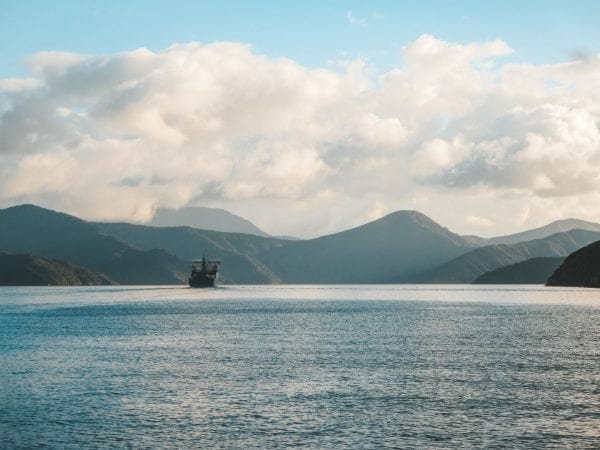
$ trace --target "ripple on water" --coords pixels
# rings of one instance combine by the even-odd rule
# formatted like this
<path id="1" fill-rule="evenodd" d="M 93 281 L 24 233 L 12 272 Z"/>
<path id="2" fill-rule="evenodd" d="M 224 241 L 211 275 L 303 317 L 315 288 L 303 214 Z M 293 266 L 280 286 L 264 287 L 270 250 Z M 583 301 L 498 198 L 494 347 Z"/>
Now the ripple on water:
<path id="1" fill-rule="evenodd" d="M 596 447 L 600 445 L 600 313 L 598 291 L 573 289 L 457 287 L 356 286 L 304 287 L 268 286 L 199 291 L 180 288 L 12 288 L 0 291 L 0 447 L 48 446 L 66 448 L 107 446 L 126 447 L 236 447 L 241 448 L 293 446 L 318 448 L 341 447 L 544 447 Z"/>

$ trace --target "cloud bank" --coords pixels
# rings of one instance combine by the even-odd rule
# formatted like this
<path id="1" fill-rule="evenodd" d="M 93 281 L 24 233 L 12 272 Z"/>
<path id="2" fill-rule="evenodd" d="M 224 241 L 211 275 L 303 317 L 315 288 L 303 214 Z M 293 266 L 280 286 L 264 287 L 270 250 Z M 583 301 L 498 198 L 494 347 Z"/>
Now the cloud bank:
<path id="1" fill-rule="evenodd" d="M 271 58 L 255 53 L 250 46 L 229 42 L 177 44 L 157 53 L 144 49 L 98 57 L 60 52 L 42 52 L 29 57 L 30 77 L 0 80 L 0 204 L 33 202 L 97 220 L 149 220 L 157 207 L 194 205 L 221 206 L 245 216 L 270 232 L 308 236 L 345 228 L 398 209 L 418 209 L 459 231 L 489 234 L 542 223 L 559 217 L 574 216 L 600 221 L 600 58 L 597 54 L 555 65 L 501 64 L 501 58 L 512 51 L 502 40 L 455 45 L 425 34 L 402 49 L 397 68 L 376 77 L 363 61 L 350 61 L 335 69 L 310 69 L 284 58 Z"/>

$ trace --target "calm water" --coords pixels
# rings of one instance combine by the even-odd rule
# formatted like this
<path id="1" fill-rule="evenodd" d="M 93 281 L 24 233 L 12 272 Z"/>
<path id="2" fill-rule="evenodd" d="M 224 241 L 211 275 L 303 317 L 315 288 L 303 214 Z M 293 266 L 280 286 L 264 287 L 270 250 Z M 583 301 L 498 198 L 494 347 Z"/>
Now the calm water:
<path id="1" fill-rule="evenodd" d="M 433 288 L 418 286 L 272 286 L 264 287 L 230 287 L 211 290 L 166 287 L 42 288 L 0 288 L 0 448 L 47 446 L 59 448 L 113 447 L 184 447 L 263 448 L 294 446 L 314 448 L 449 447 L 600 447 L 600 290 L 530 287 L 440 286 Z"/>

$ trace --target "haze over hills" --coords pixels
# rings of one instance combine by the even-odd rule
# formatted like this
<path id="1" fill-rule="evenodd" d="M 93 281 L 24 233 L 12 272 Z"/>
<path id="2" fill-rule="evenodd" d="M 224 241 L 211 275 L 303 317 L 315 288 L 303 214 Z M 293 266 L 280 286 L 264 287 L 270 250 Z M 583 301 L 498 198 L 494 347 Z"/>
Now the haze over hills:
<path id="1" fill-rule="evenodd" d="M 486 246 L 477 248 L 437 267 L 422 276 L 419 281 L 425 283 L 472 283 L 480 276 L 487 272 L 535 257 L 564 257 L 576 250 L 600 238 L 600 232 L 581 230 L 571 230 L 552 235 L 545 238 L 509 245 L 503 244 Z"/>
<path id="2" fill-rule="evenodd" d="M 600 224 L 573 218 L 558 220 L 544 226 L 521 232 L 508 235 L 489 238 L 476 238 L 483 239 L 477 243 L 480 245 L 513 244 L 547 237 L 557 233 L 564 232 L 576 229 L 600 232 Z"/>
<path id="3" fill-rule="evenodd" d="M 210 230 L 203 230 L 187 227 L 153 227 L 123 223 L 97 223 L 98 230 L 102 233 L 112 236 L 137 248 L 147 250 L 157 247 L 163 249 L 184 261 L 191 261 L 205 256 L 213 258 L 219 258 L 223 260 L 220 275 L 223 280 L 228 282 L 249 284 L 260 283 L 276 283 L 281 282 L 280 278 L 261 262 L 256 255 L 263 251 L 292 242 L 280 239 L 262 237 L 249 234 L 219 232 Z"/>
<path id="4" fill-rule="evenodd" d="M 68 263 L 48 258 L 26 254 L 9 254 L 0 252 L 0 285 L 111 285 L 116 283 L 105 275 Z"/>
<path id="5" fill-rule="evenodd" d="M 295 241 L 243 233 L 230 233 L 182 226 L 172 227 L 156 227 L 123 223 L 97 223 L 87 222 L 68 215 L 28 204 L 0 210 L 0 251 L 23 253 L 58 259 L 102 273 L 119 283 L 130 284 L 180 284 L 186 281 L 191 260 L 205 256 L 223 259 L 221 274 L 224 282 L 249 284 L 262 283 L 380 283 L 441 282 L 470 283 L 485 272 L 535 257 L 561 257 L 600 237 L 600 232 L 572 230 L 541 239 L 510 245 L 475 246 L 473 239 L 453 233 L 417 211 L 399 211 L 352 229 L 313 239 Z"/>
<path id="6" fill-rule="evenodd" d="M 142 249 L 158 246 L 183 259 L 199 258 L 203 253 L 223 259 L 222 271 L 225 278 L 238 283 L 383 283 L 399 275 L 407 280 L 420 271 L 465 252 L 472 248 L 464 239 L 444 228 L 417 211 L 400 211 L 353 229 L 314 239 L 294 241 L 280 239 L 193 229 L 184 227 L 168 228 L 157 228 L 126 224 L 96 224 L 103 233 L 111 235 Z"/>
<path id="7" fill-rule="evenodd" d="M 169 227 L 186 226 L 194 228 L 226 232 L 250 234 L 265 237 L 269 235 L 261 230 L 248 220 L 222 209 L 217 208 L 199 207 L 188 207 L 179 209 L 161 208 L 157 209 L 153 218 L 148 225 L 159 227 Z"/>
<path id="8" fill-rule="evenodd" d="M 536 257 L 487 272 L 475 279 L 474 284 L 544 284 L 557 268 L 561 265 L 565 258 L 563 257 Z"/>
<path id="9" fill-rule="evenodd" d="M 574 252 L 567 257 L 563 263 L 552 275 L 548 280 L 547 286 L 570 286 L 591 287 L 600 288 L 600 241 L 596 241 Z"/>
<path id="10" fill-rule="evenodd" d="M 439 225 L 426 216 L 416 211 L 398 211 L 377 220 L 349 230 L 309 240 L 293 242 L 260 254 L 261 259 L 270 267 L 274 268 L 281 279 L 288 283 L 388 283 L 393 278 L 404 280 L 409 280 L 421 271 L 468 251 L 473 247 L 460 236 Z"/>

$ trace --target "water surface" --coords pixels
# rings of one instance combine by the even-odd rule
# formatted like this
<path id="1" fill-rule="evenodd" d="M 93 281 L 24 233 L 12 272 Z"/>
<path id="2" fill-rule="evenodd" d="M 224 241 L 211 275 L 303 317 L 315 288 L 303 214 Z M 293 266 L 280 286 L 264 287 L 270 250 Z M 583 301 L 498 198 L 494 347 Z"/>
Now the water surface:
<path id="1" fill-rule="evenodd" d="M 313 448 L 382 447 L 568 447 L 592 448 L 600 446 L 600 290 L 509 286 L 243 286 L 204 290 L 175 287 L 0 288 L 0 448 L 47 446 L 58 448 L 116 447 L 205 447 L 268 448 L 294 446 Z"/>

